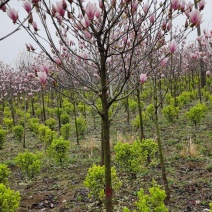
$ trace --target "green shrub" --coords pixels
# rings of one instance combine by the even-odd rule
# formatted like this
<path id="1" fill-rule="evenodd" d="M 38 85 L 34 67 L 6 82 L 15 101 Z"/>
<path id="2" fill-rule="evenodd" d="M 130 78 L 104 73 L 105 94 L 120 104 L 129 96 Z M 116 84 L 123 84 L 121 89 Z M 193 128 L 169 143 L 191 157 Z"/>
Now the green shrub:
<path id="1" fill-rule="evenodd" d="M 94 165 L 90 168 L 89 169 L 85 179 L 84 182 L 85 187 L 89 189 L 89 195 L 88 193 L 89 198 L 93 198 L 96 200 L 100 201 L 101 203 L 104 201 L 105 195 L 104 188 L 105 190 L 105 168 L 106 167 L 93 164 Z M 111 168 L 112 187 L 114 192 L 118 191 L 122 184 L 117 175 L 114 167 Z"/>
<path id="2" fill-rule="evenodd" d="M 8 177 L 11 173 L 11 172 L 8 167 L 8 166 L 4 164 L 0 164 L 0 183 L 5 184 L 3 185 L 8 185 Z"/>
<path id="3" fill-rule="evenodd" d="M 30 118 L 29 120 L 28 118 L 28 123 L 30 131 L 31 131 L 35 134 L 37 135 L 38 133 L 39 123 L 39 119 L 37 118 Z"/>
<path id="4" fill-rule="evenodd" d="M 210 212 L 212 212 L 212 202 L 210 203 L 209 204 L 210 208 Z"/>
<path id="5" fill-rule="evenodd" d="M 35 108 L 35 115 L 36 117 L 40 117 L 42 113 L 42 109 L 41 108 L 37 108 L 36 110 Z"/>
<path id="6" fill-rule="evenodd" d="M 148 117 L 152 120 L 154 119 L 155 111 L 155 109 L 153 104 L 149 104 L 146 108 L 145 112 Z"/>
<path id="7" fill-rule="evenodd" d="M 51 145 L 48 150 L 49 155 L 58 163 L 61 165 L 63 165 L 63 164 L 68 158 L 68 154 L 70 147 L 70 142 L 66 140 L 65 140 L 61 137 L 58 139 L 54 139 L 51 144 Z"/>
<path id="8" fill-rule="evenodd" d="M 12 114 L 11 116 L 11 111 L 9 107 L 4 107 L 4 112 L 3 113 L 5 118 L 11 118 Z"/>
<path id="9" fill-rule="evenodd" d="M 131 124 L 135 130 L 138 130 L 140 126 L 140 118 L 138 114 L 131 122 Z M 143 123 L 146 123 L 149 119 L 149 118 L 143 110 L 142 113 L 142 117 Z"/>
<path id="10" fill-rule="evenodd" d="M 68 124 L 63 125 L 60 130 L 61 135 L 65 140 L 69 140 L 70 136 L 70 124 L 66 123 Z"/>
<path id="11" fill-rule="evenodd" d="M 60 117 L 61 123 L 62 125 L 70 123 L 69 122 L 69 115 L 66 113 L 62 113 Z"/>
<path id="12" fill-rule="evenodd" d="M 179 107 L 175 107 L 172 105 L 167 105 L 167 106 L 163 108 L 162 112 L 164 116 L 167 120 L 169 122 L 173 123 L 178 116 L 179 111 Z"/>
<path id="13" fill-rule="evenodd" d="M 41 160 L 42 154 L 40 153 L 34 153 L 27 151 L 23 152 L 25 153 L 19 153 L 17 157 L 16 156 L 15 161 L 18 166 L 27 177 L 31 179 L 32 178 L 39 174 L 41 169 Z"/>
<path id="14" fill-rule="evenodd" d="M 55 126 L 56 128 L 57 121 L 55 119 L 51 118 L 49 120 L 48 118 L 45 122 L 46 125 L 52 130 L 54 130 Z"/>
<path id="15" fill-rule="evenodd" d="M 3 118 L 3 122 L 5 126 L 8 130 L 11 130 L 13 126 L 13 120 L 10 118 Z"/>
<path id="16" fill-rule="evenodd" d="M 138 111 L 138 103 L 135 101 L 129 98 L 129 102 L 128 100 L 129 106 L 129 110 L 134 113 L 136 112 L 137 109 Z"/>
<path id="17" fill-rule="evenodd" d="M 79 134 L 81 135 L 85 135 L 84 134 L 87 129 L 87 124 L 85 119 L 81 116 L 77 117 L 77 121 L 76 119 Z"/>
<path id="18" fill-rule="evenodd" d="M 17 192 L 6 187 L 4 184 L 0 183 L 0 211 L 3 212 L 16 212 L 19 206 L 20 202 L 20 196 L 19 192 Z"/>
<path id="19" fill-rule="evenodd" d="M 42 124 L 40 124 L 38 128 L 38 136 L 41 142 L 44 142 L 45 144 L 50 145 L 51 144 L 53 140 L 56 135 L 56 132 L 51 130 L 49 127 Z"/>
<path id="20" fill-rule="evenodd" d="M 201 119 L 205 116 L 205 112 L 207 111 L 207 106 L 205 104 L 199 103 L 197 105 L 191 108 L 190 109 L 187 113 L 186 111 L 186 115 L 191 122 L 196 126 L 199 122 L 200 124 Z"/>
<path id="21" fill-rule="evenodd" d="M 0 129 L 0 149 L 2 149 L 4 144 L 6 140 L 7 131 L 2 129 Z"/>
<path id="22" fill-rule="evenodd" d="M 21 142 L 24 135 L 24 127 L 20 125 L 16 125 L 18 126 L 14 126 L 12 129 L 13 132 L 16 139 Z"/>
<path id="23" fill-rule="evenodd" d="M 120 168 L 130 174 L 132 178 L 136 178 L 136 174 L 142 171 L 144 171 L 146 166 L 150 165 L 155 164 L 157 160 L 156 157 L 156 153 L 158 149 L 157 144 L 151 139 L 144 139 L 142 142 L 138 141 L 134 141 L 132 144 L 119 142 L 114 146 L 115 156 L 115 160 Z"/>
<path id="24" fill-rule="evenodd" d="M 153 181 L 153 187 L 149 188 L 149 195 L 145 195 L 143 189 L 140 189 L 138 193 L 137 192 L 138 197 L 138 201 L 136 202 L 136 206 L 138 210 L 138 212 L 168 212 L 168 208 L 165 207 L 164 201 L 166 197 L 165 191 L 163 190 Z M 124 210 L 124 212 L 128 212 L 129 211 L 126 207 Z M 136 212 L 136 211 L 137 210 L 133 211 Z"/>

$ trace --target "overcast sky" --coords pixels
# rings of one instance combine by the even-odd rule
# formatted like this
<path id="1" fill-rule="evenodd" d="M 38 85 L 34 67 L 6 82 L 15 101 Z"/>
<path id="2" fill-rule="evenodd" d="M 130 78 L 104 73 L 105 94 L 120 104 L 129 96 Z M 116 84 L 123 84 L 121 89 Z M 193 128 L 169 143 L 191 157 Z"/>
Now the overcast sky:
<path id="1" fill-rule="evenodd" d="M 13 66 L 18 57 L 18 55 L 26 49 L 25 44 L 26 43 L 30 43 L 35 45 L 33 40 L 28 35 L 24 30 L 19 30 L 19 31 L 15 33 L 7 38 L 1 41 L 0 42 L 0 60 L 4 62 Z M 14 30 L 17 25 L 14 25 L 10 19 L 8 18 L 7 14 L 0 11 L 0 38 L 4 36 L 13 30 Z M 205 8 L 203 12 L 203 22 L 201 26 L 202 29 L 205 29 L 212 30 L 212 0 L 206 0 L 207 3 Z M 22 3 L 22 2 L 15 0 L 11 0 L 10 6 L 19 10 L 19 16 L 24 17 L 27 15 L 26 11 L 21 7 Z M 190 40 L 195 39 L 196 33 L 196 29 L 192 34 L 190 34 L 188 39 Z M 180 27 L 183 23 L 178 23 Z"/>

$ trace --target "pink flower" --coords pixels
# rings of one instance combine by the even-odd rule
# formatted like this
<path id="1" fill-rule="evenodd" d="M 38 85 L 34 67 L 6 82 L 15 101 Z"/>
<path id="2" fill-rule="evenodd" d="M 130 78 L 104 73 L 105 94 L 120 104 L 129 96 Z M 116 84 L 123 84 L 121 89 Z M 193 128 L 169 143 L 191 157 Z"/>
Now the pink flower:
<path id="1" fill-rule="evenodd" d="M 211 76 L 211 72 L 210 71 L 206 71 L 206 76 L 209 77 Z"/>
<path id="2" fill-rule="evenodd" d="M 49 68 L 47 64 L 43 64 L 41 68 L 42 68 L 42 69 L 47 75 L 49 72 Z"/>
<path id="3" fill-rule="evenodd" d="M 160 62 L 160 66 L 164 67 L 167 63 L 169 59 L 170 58 L 165 58 Z"/>
<path id="4" fill-rule="evenodd" d="M 7 12 L 7 15 L 12 19 L 14 24 L 17 22 L 18 18 L 18 11 L 16 11 L 16 10 L 12 8 L 13 9 L 9 9 Z"/>
<path id="5" fill-rule="evenodd" d="M 59 2 L 56 2 L 56 11 L 61 15 L 59 16 L 64 17 L 65 13 L 65 11 L 63 7 L 63 1 Z"/>
<path id="6" fill-rule="evenodd" d="M 193 11 L 189 13 L 189 19 L 193 27 L 194 26 L 199 26 L 201 22 L 202 18 L 202 15 L 201 15 L 199 10 L 197 9 L 193 10 Z"/>
<path id="7" fill-rule="evenodd" d="M 60 65 L 61 63 L 60 59 L 57 57 L 53 59 L 55 60 L 53 61 L 55 61 L 57 65 Z"/>
<path id="8" fill-rule="evenodd" d="M 6 12 L 6 8 L 7 10 L 6 5 L 4 5 L 0 7 L 0 11 L 1 10 L 4 12 Z"/>
<path id="9" fill-rule="evenodd" d="M 90 26 L 90 21 L 86 13 L 84 16 L 84 20 L 82 20 L 83 23 L 81 23 L 85 26 L 83 27 L 87 27 L 86 28 Z M 83 21 L 84 21 L 85 22 L 83 22 Z"/>
<path id="10" fill-rule="evenodd" d="M 143 84 L 147 81 L 147 75 L 142 73 L 140 75 L 140 83 Z"/>
<path id="11" fill-rule="evenodd" d="M 38 79 L 41 84 L 44 85 L 46 84 L 47 80 L 47 76 L 46 72 L 37 72 Z"/>
<path id="12" fill-rule="evenodd" d="M 146 15 L 149 9 L 149 5 L 146 3 L 145 5 L 144 3 L 143 10 L 145 14 Z"/>
<path id="13" fill-rule="evenodd" d="M 37 25 L 35 21 L 33 21 L 32 25 L 34 29 L 34 31 L 38 32 L 36 31 L 38 31 Z"/>
<path id="14" fill-rule="evenodd" d="M 200 11 L 204 9 L 206 3 L 205 0 L 201 0 L 198 5 L 199 7 L 199 9 Z"/>
<path id="15" fill-rule="evenodd" d="M 171 5 L 173 10 L 177 10 L 178 9 L 180 5 L 180 1 L 178 0 L 171 0 Z"/>
<path id="16" fill-rule="evenodd" d="M 153 24 L 155 20 L 155 17 L 153 13 L 149 18 L 151 24 Z"/>
<path id="17" fill-rule="evenodd" d="M 24 9 L 27 11 L 28 14 L 31 10 L 31 3 L 29 1 L 25 1 L 23 4 Z"/>
<path id="18" fill-rule="evenodd" d="M 87 15 L 89 19 L 89 20 L 93 20 L 94 18 L 94 17 L 96 10 L 97 9 L 95 4 L 93 3 L 91 3 L 89 2 L 86 7 L 85 12 Z"/>
<path id="19" fill-rule="evenodd" d="M 175 41 L 171 41 L 173 42 L 170 42 L 169 46 L 169 50 L 172 55 L 177 49 L 177 43 Z"/>

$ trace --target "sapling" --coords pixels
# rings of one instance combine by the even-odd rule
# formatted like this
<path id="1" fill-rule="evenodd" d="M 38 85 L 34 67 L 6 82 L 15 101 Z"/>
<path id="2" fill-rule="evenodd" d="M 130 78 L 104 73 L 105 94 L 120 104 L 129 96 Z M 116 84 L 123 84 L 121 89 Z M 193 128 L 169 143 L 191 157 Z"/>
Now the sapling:
<path id="1" fill-rule="evenodd" d="M 7 129 L 7 130 L 11 130 L 13 126 L 13 119 L 9 118 L 3 118 L 3 122 L 5 126 Z"/>

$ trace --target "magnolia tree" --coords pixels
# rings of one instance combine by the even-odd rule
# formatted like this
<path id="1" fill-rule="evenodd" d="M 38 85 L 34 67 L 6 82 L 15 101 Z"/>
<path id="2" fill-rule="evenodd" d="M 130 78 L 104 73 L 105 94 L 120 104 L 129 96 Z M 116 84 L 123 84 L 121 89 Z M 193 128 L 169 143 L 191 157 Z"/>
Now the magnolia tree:
<path id="1" fill-rule="evenodd" d="M 27 25 L 19 19 L 18 12 L 14 9 L 4 4 L 4 10 L 15 25 L 23 27 L 35 41 L 44 53 L 48 61 L 54 63 L 56 68 L 50 72 L 42 70 L 36 74 L 44 85 L 48 79 L 55 80 L 57 85 L 67 84 L 75 93 L 75 97 L 96 109 L 102 120 L 103 141 L 105 172 L 105 201 L 106 211 L 113 211 L 112 202 L 111 167 L 110 144 L 110 132 L 109 109 L 114 102 L 130 94 L 138 85 L 143 83 L 147 80 L 146 76 L 155 68 L 150 62 L 153 54 L 166 44 L 165 40 L 165 36 L 172 28 L 172 20 L 181 14 L 185 14 L 185 27 L 178 33 L 182 34 L 187 30 L 191 30 L 201 23 L 201 15 L 199 10 L 192 7 L 192 3 L 178 0 L 162 0 L 159 5 L 158 1 L 116 0 L 118 1 L 111 0 L 107 1 L 101 0 L 97 3 L 74 0 L 63 0 L 53 4 L 43 0 L 23 1 L 23 6 L 28 16 L 29 16 Z M 157 62 L 164 64 L 167 62 L 166 56 L 171 54 L 165 55 Z M 176 43 L 172 42 L 169 47 L 171 52 L 176 50 Z M 93 95 L 88 98 L 83 94 L 84 90 L 92 92 Z M 148 73 L 144 71 L 142 65 L 148 62 Z M 36 50 L 31 45 L 27 45 L 27 50 L 32 51 Z M 97 106 L 97 99 L 101 99 L 101 107 Z M 140 82 L 138 72 L 144 72 L 140 76 Z M 46 42 L 50 47 L 46 47 Z"/>

